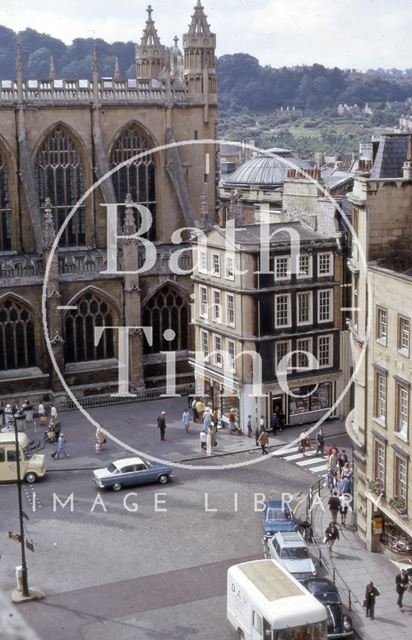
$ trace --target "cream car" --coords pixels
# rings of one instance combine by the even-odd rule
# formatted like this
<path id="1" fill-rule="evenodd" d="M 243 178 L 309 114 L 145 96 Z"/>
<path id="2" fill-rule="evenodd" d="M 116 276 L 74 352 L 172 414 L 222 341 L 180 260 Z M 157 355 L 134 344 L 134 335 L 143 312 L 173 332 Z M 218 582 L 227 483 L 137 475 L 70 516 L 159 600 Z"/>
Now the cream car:
<path id="1" fill-rule="evenodd" d="M 44 476 L 46 472 L 45 457 L 43 454 L 38 454 L 30 455 L 28 446 L 30 441 L 25 433 L 19 433 L 18 435 L 20 454 L 20 469 L 21 479 L 29 483 L 33 483 Z M 0 433 L 0 482 L 10 482 L 17 481 L 16 447 L 14 433 Z"/>

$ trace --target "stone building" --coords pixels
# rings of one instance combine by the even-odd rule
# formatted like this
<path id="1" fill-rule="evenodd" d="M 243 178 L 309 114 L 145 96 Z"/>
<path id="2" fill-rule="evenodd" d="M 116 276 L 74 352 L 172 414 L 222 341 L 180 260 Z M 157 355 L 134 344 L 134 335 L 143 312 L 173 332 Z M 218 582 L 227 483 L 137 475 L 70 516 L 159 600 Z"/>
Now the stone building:
<path id="1" fill-rule="evenodd" d="M 194 245 L 194 281 L 195 301 L 192 315 L 195 331 L 196 356 L 192 361 L 197 382 L 205 381 L 205 389 L 213 404 L 226 419 L 231 408 L 236 408 L 239 413 L 241 428 L 245 428 L 248 414 L 252 415 L 255 427 L 262 414 L 269 425 L 272 413 L 277 407 L 284 412 L 288 424 L 297 425 L 315 421 L 327 413 L 332 416 L 344 416 L 347 409 L 344 400 L 334 407 L 348 381 L 347 359 L 342 350 L 342 254 L 335 237 L 322 235 L 305 224 L 287 222 L 266 225 L 263 236 L 271 239 L 262 253 L 261 225 L 216 227 L 207 232 L 205 240 Z M 281 362 L 288 354 L 292 354 L 287 364 L 288 371 L 287 380 L 290 391 L 281 385 Z M 292 246 L 299 245 L 299 255 L 293 263 Z M 204 388 L 197 388 L 197 393 L 203 396 Z"/>
<path id="2" fill-rule="evenodd" d="M 173 142 L 216 138 L 216 114 L 215 35 L 211 32 L 202 5 L 198 0 L 180 52 L 177 42 L 169 49 L 160 43 L 149 5 L 146 24 L 136 52 L 136 78 L 120 80 L 118 67 L 111 79 L 99 77 L 97 50 L 93 51 L 93 80 L 57 80 L 52 66 L 49 80 L 25 80 L 19 49 L 17 53 L 15 81 L 0 81 L 0 395 L 2 399 L 51 397 L 56 402 L 62 394 L 62 384 L 51 363 L 42 329 L 42 288 L 47 260 L 51 269 L 45 290 L 45 312 L 54 358 L 67 384 L 80 396 L 117 392 L 118 368 L 118 331 L 107 328 L 95 345 L 94 327 L 130 326 L 130 391 L 159 384 L 164 377 L 163 351 L 177 351 L 177 383 L 186 383 L 192 375 L 186 359 L 191 338 L 189 330 L 190 275 L 179 274 L 171 267 L 170 256 L 176 248 L 170 237 L 177 228 L 198 226 L 201 200 L 212 222 L 215 214 L 215 149 L 196 144 L 174 147 Z M 146 206 L 154 220 L 144 236 L 155 248 L 156 262 L 142 274 L 123 275 L 122 270 L 134 271 L 146 261 L 142 242 L 128 237 L 118 246 L 118 268 L 108 269 L 107 240 L 107 204 L 120 203 L 117 222 L 119 234 L 131 235 L 141 226 L 141 214 L 132 203 Z M 153 342 L 150 346 L 136 327 L 143 325 L 153 327 Z M 191 258 L 190 249 L 181 258 L 180 267 L 190 274 Z M 54 257 L 49 256 L 55 236 L 66 219 Z M 75 203 L 90 190 L 68 222 L 67 218 Z M 111 174 L 91 191 L 92 184 L 112 170 Z M 150 154 L 159 145 L 171 146 Z"/>
<path id="3" fill-rule="evenodd" d="M 412 379 L 410 343 L 410 329 L 412 301 L 412 282 L 411 277 L 412 255 L 410 249 L 412 238 L 412 138 L 405 135 L 385 135 L 374 146 L 373 164 L 370 174 L 355 178 L 353 193 L 348 196 L 352 204 L 352 221 L 357 240 L 353 245 L 349 266 L 352 272 L 353 316 L 350 325 L 353 356 L 355 368 L 354 407 L 345 424 L 353 444 L 355 481 L 354 506 L 359 534 L 371 550 L 380 550 L 381 544 L 395 552 L 412 550 L 411 502 L 412 498 L 409 489 L 411 474 L 410 464 L 411 452 L 410 438 L 411 410 L 410 390 Z"/>

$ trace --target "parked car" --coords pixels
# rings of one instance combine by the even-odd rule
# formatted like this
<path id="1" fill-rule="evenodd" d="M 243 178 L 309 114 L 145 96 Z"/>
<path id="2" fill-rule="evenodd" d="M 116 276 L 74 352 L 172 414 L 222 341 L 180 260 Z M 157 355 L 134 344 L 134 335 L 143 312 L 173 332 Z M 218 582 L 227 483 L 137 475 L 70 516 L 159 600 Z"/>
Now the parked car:
<path id="1" fill-rule="evenodd" d="M 302 583 L 305 588 L 325 606 L 328 614 L 328 621 L 327 638 L 330 640 L 337 640 L 351 638 L 353 637 L 352 618 L 345 614 L 339 593 L 335 585 L 331 581 L 326 578 L 315 577 L 304 581 Z"/>
<path id="2" fill-rule="evenodd" d="M 297 532 L 279 532 L 267 540 L 267 547 L 271 558 L 277 561 L 289 571 L 297 580 L 301 581 L 317 575 L 317 570 L 313 561 L 310 556 L 308 548 L 301 534 Z"/>
<path id="3" fill-rule="evenodd" d="M 267 539 L 279 531 L 297 531 L 297 526 L 288 505 L 279 500 L 269 500 L 264 502 L 264 508 L 261 513 L 264 535 Z"/>
<path id="4" fill-rule="evenodd" d="M 155 482 L 162 484 L 166 484 L 173 476 L 173 471 L 171 467 L 167 465 L 159 463 L 147 461 L 139 457 L 131 457 L 112 462 L 108 467 L 101 469 L 93 470 L 94 480 L 99 488 L 111 488 L 117 492 L 124 487 Z"/>

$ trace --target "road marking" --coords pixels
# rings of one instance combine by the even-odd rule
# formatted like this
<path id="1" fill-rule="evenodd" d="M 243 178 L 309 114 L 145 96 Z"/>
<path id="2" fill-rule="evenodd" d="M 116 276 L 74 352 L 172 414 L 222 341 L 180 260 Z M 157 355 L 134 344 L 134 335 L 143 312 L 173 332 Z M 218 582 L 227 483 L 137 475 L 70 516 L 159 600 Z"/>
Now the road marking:
<path id="1" fill-rule="evenodd" d="M 313 472 L 323 471 L 327 471 L 328 467 L 327 463 L 316 467 L 313 467 L 309 470 Z"/>
<path id="2" fill-rule="evenodd" d="M 315 464 L 317 464 L 318 460 L 318 459 L 314 457 L 310 459 L 300 460 L 302 461 L 297 461 L 296 464 L 300 466 L 305 466 Z"/>

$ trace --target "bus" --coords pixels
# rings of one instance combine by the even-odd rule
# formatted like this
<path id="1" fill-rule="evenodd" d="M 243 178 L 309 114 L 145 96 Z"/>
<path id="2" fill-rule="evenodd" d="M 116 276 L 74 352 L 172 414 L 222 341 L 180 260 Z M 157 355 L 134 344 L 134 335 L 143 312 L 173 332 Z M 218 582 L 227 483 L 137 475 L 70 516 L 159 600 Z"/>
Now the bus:
<path id="1" fill-rule="evenodd" d="M 327 612 L 324 606 L 313 596 L 277 562 L 269 559 L 247 562 L 230 567 L 227 574 L 227 618 L 238 634 L 240 640 L 327 640 Z"/>

